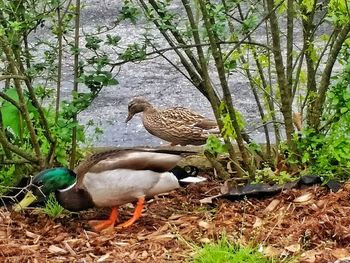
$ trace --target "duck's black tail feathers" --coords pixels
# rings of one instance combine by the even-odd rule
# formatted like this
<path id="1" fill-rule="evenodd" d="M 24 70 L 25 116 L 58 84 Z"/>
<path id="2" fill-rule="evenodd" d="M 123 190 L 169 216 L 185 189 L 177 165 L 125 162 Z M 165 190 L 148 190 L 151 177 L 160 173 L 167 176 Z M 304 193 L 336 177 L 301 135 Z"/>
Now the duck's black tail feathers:
<path id="1" fill-rule="evenodd" d="M 175 166 L 171 171 L 177 178 L 179 182 L 180 186 L 184 186 L 190 183 L 197 183 L 202 182 L 207 180 L 206 178 L 199 176 L 197 176 L 199 172 L 199 170 L 197 167 L 193 166 L 184 166 L 186 167 Z"/>

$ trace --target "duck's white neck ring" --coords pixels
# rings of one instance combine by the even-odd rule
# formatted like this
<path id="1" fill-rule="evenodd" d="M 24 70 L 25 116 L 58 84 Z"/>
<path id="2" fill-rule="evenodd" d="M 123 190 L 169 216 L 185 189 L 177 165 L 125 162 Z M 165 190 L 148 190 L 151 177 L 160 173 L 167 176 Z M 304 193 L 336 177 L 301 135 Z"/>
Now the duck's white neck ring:
<path id="1" fill-rule="evenodd" d="M 71 185 L 66 188 L 62 189 L 57 190 L 60 192 L 65 192 L 73 188 L 77 183 L 77 181 L 76 181 Z"/>

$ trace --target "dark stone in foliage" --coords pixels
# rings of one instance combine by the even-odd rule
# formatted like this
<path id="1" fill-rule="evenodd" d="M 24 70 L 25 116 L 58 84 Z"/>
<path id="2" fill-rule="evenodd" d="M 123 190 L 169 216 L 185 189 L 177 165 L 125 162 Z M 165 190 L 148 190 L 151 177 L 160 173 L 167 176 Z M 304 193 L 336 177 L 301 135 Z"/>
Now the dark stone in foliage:
<path id="1" fill-rule="evenodd" d="M 296 188 L 300 188 L 308 186 L 323 183 L 320 177 L 316 175 L 308 175 L 302 177 L 298 180 L 280 185 L 258 184 L 249 184 L 241 187 L 237 187 L 229 189 L 227 193 L 224 193 L 217 197 L 221 197 L 233 200 L 241 199 L 245 197 L 253 197 L 257 198 L 269 196 L 276 194 L 286 189 Z M 341 183 L 331 180 L 325 184 L 331 191 L 336 192 L 341 188 Z"/>
<path id="2" fill-rule="evenodd" d="M 327 186 L 332 192 L 336 192 L 339 191 L 342 186 L 342 184 L 336 181 L 332 180 L 328 181 L 326 185 L 327 185 Z"/>
<path id="3" fill-rule="evenodd" d="M 318 184 L 322 183 L 322 181 L 320 177 L 316 175 L 306 175 L 308 176 L 304 176 L 299 179 L 298 184 L 299 185 L 311 185 Z"/>

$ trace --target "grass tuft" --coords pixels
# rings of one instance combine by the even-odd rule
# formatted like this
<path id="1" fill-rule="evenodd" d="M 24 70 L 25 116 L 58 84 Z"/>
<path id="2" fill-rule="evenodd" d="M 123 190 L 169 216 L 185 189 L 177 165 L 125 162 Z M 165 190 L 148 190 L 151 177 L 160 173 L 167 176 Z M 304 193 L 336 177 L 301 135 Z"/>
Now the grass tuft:
<path id="1" fill-rule="evenodd" d="M 42 208 L 43 212 L 52 218 L 57 218 L 61 216 L 63 214 L 64 210 L 64 209 L 59 203 L 56 199 L 54 193 L 51 193 L 47 199 L 45 203 L 45 207 Z"/>
<path id="2" fill-rule="evenodd" d="M 245 246 L 244 247 L 230 243 L 224 235 L 220 240 L 216 243 L 207 244 L 198 250 L 193 259 L 193 263 L 226 263 L 230 262 L 239 263 L 253 263 L 257 262 L 262 263 L 272 263 L 276 261 L 265 256 L 256 248 Z"/>

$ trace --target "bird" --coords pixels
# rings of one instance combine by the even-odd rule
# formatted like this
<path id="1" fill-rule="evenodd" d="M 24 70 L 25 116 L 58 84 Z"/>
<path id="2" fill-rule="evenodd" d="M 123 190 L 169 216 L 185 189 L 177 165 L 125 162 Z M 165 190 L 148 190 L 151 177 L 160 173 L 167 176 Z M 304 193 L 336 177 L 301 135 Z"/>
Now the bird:
<path id="1" fill-rule="evenodd" d="M 35 175 L 32 180 L 30 189 L 22 200 L 14 206 L 14 211 L 20 211 L 34 202 L 42 200 L 53 192 L 59 204 L 69 211 L 80 211 L 95 207 L 112 207 L 109 218 L 105 220 L 89 220 L 90 227 L 97 232 L 112 228 L 119 221 L 117 208 L 121 205 L 136 201 L 138 202 L 132 217 L 124 223 L 118 225 L 118 227 L 129 227 L 140 218 L 145 200 L 159 194 L 171 191 L 187 184 L 205 181 L 204 177 L 197 176 L 199 169 L 193 166 L 181 167 L 176 164 L 183 158 L 183 151 L 126 148 L 101 151 L 91 155 L 79 164 L 73 171 L 65 167 L 57 167 L 44 170 Z"/>
<path id="2" fill-rule="evenodd" d="M 183 146 L 190 145 L 201 145 L 205 144 L 207 139 L 210 134 L 219 134 L 219 129 L 216 121 L 205 117 L 186 108 L 182 107 L 176 107 L 164 109 L 158 109 L 149 102 L 143 98 L 134 98 L 128 105 L 128 115 L 125 121 L 126 123 L 130 121 L 136 113 L 143 112 L 142 121 L 145 128 L 149 133 L 170 143 L 171 146 L 179 145 Z"/>

